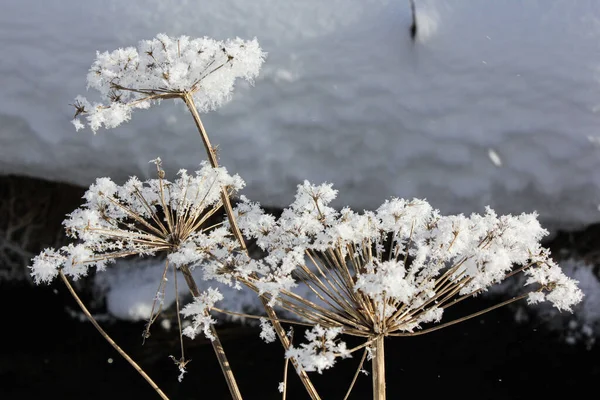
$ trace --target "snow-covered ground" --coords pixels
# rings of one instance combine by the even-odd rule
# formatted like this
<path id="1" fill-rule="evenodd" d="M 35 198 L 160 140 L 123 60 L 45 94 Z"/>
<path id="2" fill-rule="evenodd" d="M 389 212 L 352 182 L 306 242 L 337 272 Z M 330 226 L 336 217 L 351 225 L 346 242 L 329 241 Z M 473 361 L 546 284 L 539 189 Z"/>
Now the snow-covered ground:
<path id="1" fill-rule="evenodd" d="M 192 122 L 181 106 L 170 104 L 135 114 L 132 123 L 94 136 L 89 131 L 76 133 L 69 122 L 74 110 L 68 105 L 78 93 L 85 94 L 85 76 L 97 50 L 111 50 L 163 32 L 173 35 L 258 38 L 269 57 L 254 89 L 240 85 L 231 103 L 203 119 L 215 143 L 219 144 L 222 163 L 232 171 L 240 171 L 248 184 L 245 194 L 267 205 L 282 206 L 290 203 L 297 184 L 305 178 L 315 182 L 330 181 L 340 190 L 338 205 L 347 204 L 359 209 L 375 207 L 390 195 L 426 198 L 444 213 L 480 211 L 488 203 L 500 212 L 540 211 L 542 219 L 562 225 L 600 221 L 600 178 L 599 115 L 600 103 L 600 3 L 595 1 L 545 0 L 491 2 L 472 0 L 417 0 L 418 40 L 411 41 L 409 30 L 411 19 L 408 0 L 262 1 L 230 0 L 190 2 L 147 0 L 88 2 L 74 1 L 5 0 L 0 15 L 0 46 L 4 54 L 0 67 L 0 170 L 87 185 L 97 177 L 109 175 L 120 181 L 133 174 L 145 177 L 153 172 L 147 161 L 160 155 L 171 172 L 183 167 L 193 169 L 204 155 Z"/>

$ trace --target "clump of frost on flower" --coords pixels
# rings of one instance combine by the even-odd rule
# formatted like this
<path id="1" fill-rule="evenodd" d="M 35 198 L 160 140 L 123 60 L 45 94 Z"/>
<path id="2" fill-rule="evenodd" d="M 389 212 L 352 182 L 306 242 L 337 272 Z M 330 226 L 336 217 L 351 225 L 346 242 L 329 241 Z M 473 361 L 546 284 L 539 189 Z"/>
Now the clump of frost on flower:
<path id="1" fill-rule="evenodd" d="M 70 214 L 63 223 L 69 236 L 80 241 L 78 245 L 70 244 L 59 249 L 46 249 L 32 260 L 31 273 L 36 283 L 48 283 L 58 275 L 59 269 L 74 278 L 86 275 L 90 266 L 103 270 L 107 263 L 119 258 L 136 255 L 141 256 L 152 255 L 159 252 L 167 253 L 169 261 L 176 267 L 184 265 L 191 267 L 201 263 L 210 271 L 217 269 L 211 262 L 213 254 L 229 254 L 236 245 L 224 227 L 205 230 L 204 223 L 221 208 L 221 190 L 231 193 L 242 188 L 244 183 L 238 175 L 230 176 L 224 168 L 213 168 L 205 162 L 194 175 L 182 169 L 174 183 L 165 179 L 160 160 L 156 159 L 158 178 L 142 182 L 135 177 L 130 178 L 124 185 L 118 185 L 108 178 L 99 178 L 84 195 L 85 203 Z"/>
<path id="2" fill-rule="evenodd" d="M 73 123 L 78 130 L 85 125 L 78 117 L 83 115 L 91 129 L 95 132 L 101 127 L 113 128 L 130 119 L 133 109 L 139 108 L 144 109 L 163 99 L 182 99 L 187 94 L 191 95 L 196 108 L 200 113 L 215 109 L 230 99 L 236 79 L 241 78 L 251 82 L 258 74 L 266 55 L 261 49 L 256 39 L 245 41 L 239 38 L 220 41 L 205 37 L 192 39 L 186 36 L 170 37 L 164 34 L 158 34 L 154 39 L 140 41 L 137 48 L 132 47 L 122 48 L 109 52 L 97 52 L 97 56 L 87 75 L 88 88 L 96 89 L 101 94 L 101 102 L 91 102 L 79 95 L 75 100 L 76 113 Z"/>
<path id="3" fill-rule="evenodd" d="M 571 307 L 581 301 L 583 297 L 583 293 L 579 290 L 577 286 L 579 282 L 565 275 L 561 269 L 549 258 L 545 263 L 537 267 L 526 270 L 525 273 L 528 278 L 525 284 L 538 284 L 551 289 L 547 293 L 541 292 L 533 292 L 529 295 L 528 302 L 534 304 L 547 300 L 551 302 L 559 311 L 564 310 L 571 311 Z"/>
<path id="4" fill-rule="evenodd" d="M 45 283 L 50 283 L 58 274 L 60 268 L 65 274 L 76 280 L 81 277 L 86 275 L 89 267 L 94 266 L 99 270 L 104 270 L 106 266 L 107 260 L 95 257 L 92 250 L 81 244 L 78 245 L 70 244 L 57 249 L 47 248 L 38 255 L 34 257 L 32 261 L 31 274 L 36 284 Z"/>
<path id="5" fill-rule="evenodd" d="M 326 328 L 316 325 L 312 329 L 305 332 L 305 337 L 309 343 L 303 343 L 298 347 L 291 346 L 286 352 L 286 358 L 294 358 L 307 372 L 316 371 L 321 374 L 323 370 L 330 368 L 335 364 L 335 358 L 340 357 L 344 358 L 350 357 L 350 353 L 344 342 L 335 339 L 343 332 L 341 327 Z"/>
<path id="6" fill-rule="evenodd" d="M 276 339 L 276 333 L 272 325 L 268 319 L 263 317 L 264 318 L 260 318 L 260 324 L 261 330 L 260 337 L 267 343 L 271 343 L 275 341 Z"/>
<path id="7" fill-rule="evenodd" d="M 580 303 L 573 307 L 572 313 L 562 313 L 556 308 L 545 302 L 538 304 L 538 302 L 546 299 L 543 293 L 532 293 L 528 299 L 529 307 L 519 304 L 515 304 L 515 320 L 520 323 L 529 321 L 531 317 L 535 317 L 537 321 L 541 321 L 547 328 L 560 334 L 568 344 L 583 344 L 590 349 L 596 343 L 600 333 L 600 280 L 594 272 L 594 266 L 582 260 L 576 259 L 566 259 L 561 261 L 561 268 L 569 278 L 571 283 L 578 282 L 579 287 L 585 296 Z M 523 284 L 531 278 L 524 275 L 519 281 L 509 284 L 503 285 L 491 293 L 493 296 L 506 295 L 516 295 Z"/>
<path id="8" fill-rule="evenodd" d="M 184 334 L 192 339 L 194 339 L 201 330 L 209 340 L 215 340 L 215 336 L 211 331 L 211 326 L 217 322 L 209 313 L 210 309 L 219 301 L 223 300 L 223 295 L 216 289 L 210 288 L 196 297 L 195 296 L 192 303 L 188 304 L 181 310 L 181 314 L 185 317 L 192 317 L 192 324 L 183 330 L 183 334 Z"/>
<path id="9" fill-rule="evenodd" d="M 327 328 L 339 329 L 339 333 L 369 338 L 383 334 L 387 336 L 408 336 L 418 331 L 427 332 L 423 325 L 441 321 L 444 309 L 454 303 L 475 295 L 517 273 L 526 275 L 529 302 L 547 300 L 560 310 L 569 310 L 584 297 L 575 280 L 568 278 L 552 260 L 549 251 L 541 246 L 540 241 L 548 232 L 540 226 L 535 213 L 499 216 L 488 207 L 485 214 L 443 216 L 423 200 L 390 199 L 374 212 L 357 213 L 347 208 L 338 211 L 328 206 L 337 194 L 330 184 L 316 185 L 305 182 L 299 186 L 295 201 L 277 219 L 264 213 L 257 204 L 244 199 L 236 208 L 239 225 L 245 235 L 254 238 L 267 255 L 263 259 L 236 266 L 259 293 L 269 295 L 272 303 L 307 322 Z M 322 301 L 318 304 L 294 292 L 299 286 L 306 286 Z M 296 356 L 307 358 L 305 353 Z"/>

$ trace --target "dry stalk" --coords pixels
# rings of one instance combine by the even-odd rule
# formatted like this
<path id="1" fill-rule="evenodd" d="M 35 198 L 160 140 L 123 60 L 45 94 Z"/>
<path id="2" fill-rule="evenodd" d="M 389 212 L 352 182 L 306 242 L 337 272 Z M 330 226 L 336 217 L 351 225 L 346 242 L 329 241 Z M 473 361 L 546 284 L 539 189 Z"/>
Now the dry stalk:
<path id="1" fill-rule="evenodd" d="M 367 355 L 368 350 L 366 347 L 365 349 L 362 356 L 356 371 L 346 394 L 344 398 L 344 400 L 348 399 L 357 380 L 359 374 L 362 370 L 363 365 Z"/>
<path id="2" fill-rule="evenodd" d="M 100 326 L 88 310 L 79 297 L 67 278 L 62 271 L 59 271 L 60 276 L 71 294 L 84 314 L 90 321 L 93 325 L 111 346 L 144 378 L 163 400 L 167 400 L 169 399 L 165 394 L 158 386 L 143 370 L 129 355 L 116 344 L 112 339 Z"/>
<path id="3" fill-rule="evenodd" d="M 385 400 L 386 398 L 385 362 L 384 335 L 380 335 L 375 338 L 375 342 L 372 346 L 373 354 L 372 360 L 373 400 Z"/>

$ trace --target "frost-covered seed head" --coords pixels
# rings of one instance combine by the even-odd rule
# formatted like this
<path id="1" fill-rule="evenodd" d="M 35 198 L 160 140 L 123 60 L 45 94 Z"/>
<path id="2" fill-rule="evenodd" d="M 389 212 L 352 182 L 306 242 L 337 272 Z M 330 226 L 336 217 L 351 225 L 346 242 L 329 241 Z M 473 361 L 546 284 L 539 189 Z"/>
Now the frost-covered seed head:
<path id="1" fill-rule="evenodd" d="M 271 302 L 303 320 L 320 327 L 306 338 L 310 341 L 287 352 L 309 370 L 321 371 L 332 365 L 331 352 L 314 353 L 322 341 L 323 329 L 335 329 L 340 333 L 369 338 L 384 336 L 404 336 L 426 331 L 423 325 L 439 322 L 446 307 L 477 294 L 512 274 L 523 273 L 526 277 L 530 303 L 547 300 L 560 310 L 568 310 L 583 298 L 576 281 L 565 276 L 539 242 L 548 232 L 540 226 L 536 214 L 528 214 L 499 216 L 488 207 L 484 214 L 443 216 L 423 200 L 390 199 L 374 212 L 355 213 L 348 208 L 337 211 L 328 206 L 338 193 L 328 184 L 313 185 L 306 181 L 299 186 L 295 201 L 276 219 L 264 213 L 259 206 L 244 199 L 236 211 L 240 227 L 246 235 L 257 239 L 257 243 L 267 254 L 266 258 L 236 265 L 236 272 L 247 279 L 258 293 L 270 296 Z M 301 294 L 314 293 L 311 298 Z"/>
<path id="2" fill-rule="evenodd" d="M 242 188 L 244 183 L 238 175 L 230 176 L 224 168 L 213 168 L 205 162 L 194 175 L 182 169 L 174 183 L 165 179 L 160 160 L 156 159 L 158 178 L 142 182 L 133 176 L 124 185 L 117 185 L 108 178 L 99 178 L 84 195 L 86 203 L 71 213 L 63 223 L 69 236 L 80 241 L 76 246 L 72 244 L 57 250 L 47 249 L 32 260 L 31 272 L 36 283 L 49 282 L 58 275 L 58 270 L 62 268 L 65 273 L 75 278 L 86 275 L 90 265 L 102 270 L 107 263 L 118 258 L 135 255 L 143 256 L 161 252 L 167 253 L 169 261 L 176 266 L 185 265 L 191 267 L 201 263 L 208 274 L 219 275 L 222 261 L 215 264 L 214 256 L 225 259 L 227 254 L 232 254 L 237 245 L 226 228 L 214 226 L 208 230 L 204 223 L 222 207 L 221 196 L 223 190 L 232 193 Z"/>
<path id="3" fill-rule="evenodd" d="M 245 79 L 251 83 L 258 74 L 266 55 L 260 48 L 256 39 L 245 41 L 239 38 L 219 41 L 207 37 L 192 39 L 186 36 L 170 37 L 164 34 L 159 34 L 154 39 L 141 41 L 137 47 L 120 48 L 111 52 L 98 52 L 87 76 L 88 88 L 96 89 L 100 93 L 101 101 L 92 103 L 82 96 L 77 97 L 73 105 L 76 110 L 73 122 L 77 130 L 85 126 L 79 117 L 84 116 L 87 123 L 95 133 L 100 127 L 113 128 L 130 119 L 133 109 L 138 108 L 144 109 L 163 99 L 173 99 L 182 98 L 185 93 L 190 93 L 199 112 L 205 112 L 216 109 L 231 98 L 235 81 L 239 78 Z"/>

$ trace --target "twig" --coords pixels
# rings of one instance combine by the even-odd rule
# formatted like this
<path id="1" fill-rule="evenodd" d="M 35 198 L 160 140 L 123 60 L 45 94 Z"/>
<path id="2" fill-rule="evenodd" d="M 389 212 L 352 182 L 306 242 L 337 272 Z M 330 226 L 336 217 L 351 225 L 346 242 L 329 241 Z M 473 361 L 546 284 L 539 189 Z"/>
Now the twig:
<path id="1" fill-rule="evenodd" d="M 159 387 L 128 354 L 117 345 L 112 339 L 100 326 L 82 302 L 67 278 L 61 270 L 59 272 L 61 278 L 74 298 L 84 314 L 90 321 L 93 325 L 111 346 L 126 360 L 131 364 L 134 368 L 150 385 L 162 399 L 167 400 L 169 399 Z"/>
<path id="2" fill-rule="evenodd" d="M 452 325 L 468 320 L 486 313 L 509 304 L 520 300 L 528 296 L 530 294 L 528 293 L 513 298 L 480 311 L 452 321 L 427 329 L 421 331 L 405 333 L 395 333 L 387 334 L 390 336 L 416 336 L 421 335 L 445 328 Z"/>
<path id="3" fill-rule="evenodd" d="M 348 399 L 354 386 L 360 372 L 361 372 L 364 362 L 365 361 L 368 349 L 366 348 L 365 348 L 357 369 L 350 385 L 346 394 L 344 398 L 344 400 Z"/>
<path id="4" fill-rule="evenodd" d="M 288 372 L 289 358 L 286 357 L 285 359 L 284 370 L 284 376 L 283 387 L 282 400 L 286 400 L 287 390 L 287 380 Z M 292 334 L 293 336 L 293 331 Z"/>
<path id="5" fill-rule="evenodd" d="M 412 19 L 411 22 L 410 31 L 411 39 L 414 41 L 416 38 L 418 31 L 417 21 L 416 16 L 416 10 L 415 1 L 413 0 L 408 0 L 410 1 L 411 11 L 411 15 Z"/>

